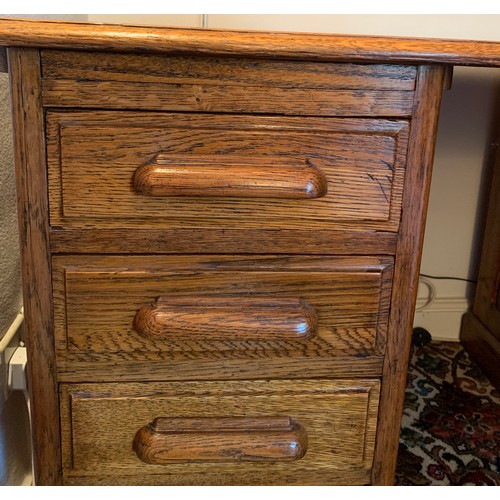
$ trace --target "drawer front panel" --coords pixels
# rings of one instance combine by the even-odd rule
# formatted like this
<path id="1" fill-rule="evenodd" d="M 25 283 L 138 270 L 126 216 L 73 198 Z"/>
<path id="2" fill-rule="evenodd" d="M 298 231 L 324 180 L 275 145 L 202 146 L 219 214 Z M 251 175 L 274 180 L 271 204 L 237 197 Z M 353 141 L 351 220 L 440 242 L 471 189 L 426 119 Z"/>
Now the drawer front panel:
<path id="1" fill-rule="evenodd" d="M 375 356 L 384 351 L 393 264 L 391 258 L 361 257 L 245 257 L 213 256 L 143 257 L 61 256 L 53 258 L 53 274 L 56 329 L 56 347 L 59 352 L 80 353 L 81 359 L 93 359 L 100 354 L 104 359 L 155 360 L 267 358 L 300 357 L 311 359 L 340 356 Z"/>
<path id="2" fill-rule="evenodd" d="M 268 381 L 99 384 L 61 385 L 61 402 L 64 474 L 67 483 L 91 483 L 96 475 L 106 476 L 106 482 L 136 482 L 140 484 L 194 484 L 198 481 L 206 484 L 368 484 L 373 453 L 380 382 L 375 380 L 301 381 Z"/>
<path id="3" fill-rule="evenodd" d="M 89 53 L 67 53 L 59 51 L 42 51 L 43 74 L 43 102 L 45 106 L 60 107 L 88 107 L 108 109 L 135 109 L 192 112 L 261 113 L 297 115 L 334 116 L 409 116 L 412 110 L 415 85 L 416 68 L 411 66 L 338 64 L 306 62 L 257 60 L 234 58 L 209 58 L 203 57 Z"/>
<path id="4" fill-rule="evenodd" d="M 78 113 L 49 112 L 47 118 L 51 225 L 71 228 L 114 228 L 118 227 L 151 228 L 247 228 L 397 230 L 400 214 L 409 123 L 402 121 L 378 120 L 257 117 L 113 112 Z"/>

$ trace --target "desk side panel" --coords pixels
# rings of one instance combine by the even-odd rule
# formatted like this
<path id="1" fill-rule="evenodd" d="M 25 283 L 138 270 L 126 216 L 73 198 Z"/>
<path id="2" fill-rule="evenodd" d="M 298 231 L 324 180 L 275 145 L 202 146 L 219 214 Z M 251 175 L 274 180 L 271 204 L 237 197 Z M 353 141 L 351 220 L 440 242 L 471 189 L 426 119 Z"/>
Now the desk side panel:
<path id="1" fill-rule="evenodd" d="M 53 340 L 53 324 L 50 255 L 48 232 L 48 208 L 43 115 L 41 100 L 41 80 L 39 51 L 35 49 L 21 49 L 13 48 L 8 51 L 12 94 L 14 142 L 21 254 L 25 319 L 25 340 L 28 352 L 28 381 L 31 401 L 33 444 L 35 467 L 35 481 L 37 485 L 56 485 L 60 483 L 60 440 L 55 360 Z"/>
<path id="2" fill-rule="evenodd" d="M 397 459 L 400 425 L 403 408 L 412 329 L 415 307 L 427 209 L 438 119 L 443 85 L 447 73 L 445 66 L 422 66 L 418 73 L 413 115 L 410 136 L 400 229 L 398 236 L 387 347 L 384 362 L 376 448 L 372 474 L 372 484 L 379 485 L 393 484 Z"/>

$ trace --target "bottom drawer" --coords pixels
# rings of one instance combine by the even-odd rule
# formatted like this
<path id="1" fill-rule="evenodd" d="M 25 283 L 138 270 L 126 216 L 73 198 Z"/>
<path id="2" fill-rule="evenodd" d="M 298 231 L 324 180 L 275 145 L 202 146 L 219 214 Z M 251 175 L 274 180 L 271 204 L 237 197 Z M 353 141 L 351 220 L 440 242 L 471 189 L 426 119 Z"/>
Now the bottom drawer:
<path id="1" fill-rule="evenodd" d="M 299 484 L 306 485 L 369 484 L 374 449 L 379 391 L 379 380 L 299 380 L 295 381 L 266 381 L 96 384 L 61 384 L 61 407 L 64 484 L 229 485 L 276 485 Z"/>

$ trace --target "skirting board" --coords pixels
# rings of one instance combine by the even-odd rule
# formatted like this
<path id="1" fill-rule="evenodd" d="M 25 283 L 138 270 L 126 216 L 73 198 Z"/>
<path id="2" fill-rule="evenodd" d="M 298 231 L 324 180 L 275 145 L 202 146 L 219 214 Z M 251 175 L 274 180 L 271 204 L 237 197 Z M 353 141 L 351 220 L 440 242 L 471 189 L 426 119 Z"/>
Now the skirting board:
<path id="1" fill-rule="evenodd" d="M 423 298 L 417 300 L 417 309 L 414 318 L 414 327 L 421 327 L 426 329 L 431 335 L 433 340 L 446 341 L 459 341 L 460 328 L 463 314 L 469 309 L 470 305 L 469 301 L 465 298 L 459 297 L 444 297 L 442 298 L 435 298 L 430 304 L 425 305 L 427 299 Z"/>

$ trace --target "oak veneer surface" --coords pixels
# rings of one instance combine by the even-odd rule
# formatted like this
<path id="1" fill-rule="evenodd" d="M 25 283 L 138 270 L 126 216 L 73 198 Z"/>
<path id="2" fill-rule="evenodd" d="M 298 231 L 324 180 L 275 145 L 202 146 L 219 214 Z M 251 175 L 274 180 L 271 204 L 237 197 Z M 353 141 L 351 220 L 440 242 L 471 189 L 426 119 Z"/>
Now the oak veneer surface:
<path id="1" fill-rule="evenodd" d="M 171 54 L 196 54 L 229 56 L 240 55 L 258 58 L 297 59 L 301 60 L 412 63 L 427 64 L 432 63 L 457 65 L 500 66 L 500 42 L 444 39 L 321 34 L 203 29 L 185 29 L 143 26 L 108 25 L 11 19 L 0 19 L 0 43 L 7 46 L 108 51 L 151 52 Z"/>
<path id="2" fill-rule="evenodd" d="M 500 43 L 487 42 L 115 26 L 11 20 L 0 20 L 0 44 L 34 48 L 11 50 L 19 189 L 31 388 L 34 398 L 36 483 L 42 484 L 83 484 L 391 484 L 393 479 L 440 96 L 450 76 L 449 64 L 500 65 Z M 243 422 L 263 462 L 246 462 L 252 442 L 240 428 L 231 431 L 243 451 L 235 453 L 221 428 Z M 174 424 L 181 427 L 174 456 L 164 446 Z M 186 441 L 192 422 L 205 423 L 205 431 Z M 274 445 L 265 450 L 265 427 L 272 429 Z M 303 450 L 286 461 L 292 441 Z M 199 178 L 203 165 L 213 176 Z M 213 461 L 197 463 L 213 451 Z"/>
<path id="3" fill-rule="evenodd" d="M 328 188 L 326 176 L 320 168 L 310 164 L 310 161 L 289 160 L 276 156 L 255 158 L 226 155 L 180 155 L 174 158 L 165 153 L 158 153 L 152 162 L 141 166 L 135 172 L 133 178 L 134 190 L 137 194 L 156 198 L 161 197 L 190 197 L 211 198 L 215 197 L 236 198 L 271 198 L 287 200 L 294 199 L 315 199 L 325 197 Z"/>
<path id="4" fill-rule="evenodd" d="M 278 156 L 258 159 L 252 158 L 215 155 L 204 156 L 190 155 L 180 155 L 174 159 L 167 154 L 159 153 L 150 164 L 143 165 L 136 170 L 133 177 L 134 190 L 137 194 L 152 197 L 190 197 L 211 198 L 215 197 L 238 198 L 274 198 L 287 200 L 294 199 L 315 199 L 324 197 L 327 193 L 327 180 L 322 170 L 306 161 L 282 159 Z"/>
<path id="5" fill-rule="evenodd" d="M 43 114 L 41 104 L 41 90 L 39 53 L 35 50 L 25 50 L 9 49 L 8 56 L 11 82 L 17 195 L 18 205 L 24 312 L 24 335 L 29 360 L 27 374 L 31 405 L 34 463 L 34 474 L 40 484 L 58 484 L 60 479 L 60 445 L 57 386 L 53 339 L 53 320 L 51 270 L 48 231 L 48 208 Z"/>
<path id="6" fill-rule="evenodd" d="M 377 441 L 372 476 L 373 484 L 392 484 L 394 479 L 398 449 L 398 439 L 393 438 L 398 435 L 404 401 L 404 392 L 419 278 L 420 260 L 422 249 L 431 178 L 432 165 L 443 84 L 447 76 L 445 68 L 441 66 L 424 66 L 419 71 L 412 124 L 409 141 L 402 216 L 395 259 L 395 267 L 389 324 L 389 333 L 384 362 L 380 403 L 381 409 L 377 432 Z"/>
<path id="7" fill-rule="evenodd" d="M 356 377 L 369 378 L 378 378 L 382 372 L 384 355 L 374 355 L 356 358 L 352 356 L 316 357 L 313 362 L 305 357 L 251 357 L 247 354 L 241 357 L 202 358 L 198 357 L 194 363 L 191 359 L 169 361 L 142 359 L 138 355 L 132 360 L 124 356 L 120 358 L 106 354 L 84 353 L 77 353 L 58 351 L 58 382 L 79 383 L 86 380 L 107 382 L 152 381 L 171 381 L 194 380 L 202 381 L 215 380 L 240 380 L 279 379 L 299 380 L 305 378 L 326 378 L 330 379 L 352 377 L 355 371 Z"/>
<path id="8" fill-rule="evenodd" d="M 112 483 L 114 474 L 128 477 L 128 481 L 138 484 L 176 484 L 204 474 L 203 484 L 241 485 L 246 484 L 301 484 L 308 485 L 345 483 L 347 477 L 351 484 L 368 484 L 373 453 L 379 384 L 378 380 L 361 380 L 327 381 L 260 381 L 141 384 L 97 384 L 61 385 L 63 425 L 63 458 L 65 482 L 82 484 L 97 481 L 104 476 Z M 250 463 L 228 457 L 227 462 L 209 461 L 160 464 L 145 463 L 133 450 L 132 443 L 137 432 L 156 418 L 171 419 L 197 419 L 196 430 L 203 431 L 203 418 L 210 418 L 215 421 L 231 417 L 240 419 L 291 418 L 302 426 L 307 434 L 307 450 L 303 456 L 292 461 L 272 461 L 256 459 Z M 223 436 L 214 441 L 214 447 L 224 446 Z M 182 446 L 182 441 L 174 440 L 171 446 Z M 182 448 L 171 452 L 182 454 Z"/>
<path id="9" fill-rule="evenodd" d="M 333 90 L 350 89 L 354 90 L 405 91 L 415 91 L 416 67 L 409 65 L 396 65 L 330 64 L 302 61 L 280 61 L 275 59 L 257 60 L 233 57 L 179 56 L 174 55 L 164 56 L 149 54 L 142 55 L 109 53 L 44 50 L 41 55 L 45 89 L 59 81 L 70 80 L 76 85 L 82 81 L 133 82 L 167 84 L 218 85 L 228 87 L 224 90 L 230 93 L 241 87 L 249 87 L 254 92 L 255 87 L 264 88 L 270 91 L 274 88 L 328 89 Z"/>
<path id="10" fill-rule="evenodd" d="M 294 62 L 283 63 L 275 60 L 256 61 L 251 59 L 225 58 L 153 56 L 122 54 L 71 53 L 44 51 L 42 55 L 44 76 L 44 106 L 178 111 L 330 116 L 407 116 L 411 114 L 416 68 L 411 66 L 367 65 Z"/>
<path id="11" fill-rule="evenodd" d="M 225 86 L 208 85 L 155 84 L 151 83 L 146 85 L 141 83 L 113 81 L 64 81 L 55 80 L 47 83 L 44 92 L 44 106 L 66 107 L 157 110 L 187 112 L 193 111 L 204 112 L 249 113 L 324 116 L 398 116 L 405 117 L 411 115 L 412 92 L 402 91 L 397 92 L 345 90 L 332 91 L 326 90 L 291 88 L 277 88 L 270 90 L 264 87 L 236 87 L 229 92 Z"/>
<path id="12" fill-rule="evenodd" d="M 80 359 L 97 359 L 92 355 L 101 353 L 106 360 L 176 360 L 291 357 L 307 358 L 312 365 L 317 357 L 357 356 L 367 357 L 382 354 L 385 344 L 392 270 L 392 258 L 360 257 L 333 258 L 323 257 L 242 257 L 212 256 L 142 257 L 54 257 L 53 268 L 56 350 L 78 353 Z M 165 328 L 153 336 L 143 335 L 137 323 L 139 313 L 156 299 L 172 307 L 164 312 L 168 318 Z M 303 329 L 310 316 L 304 316 L 299 301 L 306 305 L 314 316 L 314 331 L 303 337 L 292 330 L 294 314 L 299 315 L 299 330 Z M 286 317 L 280 318 L 280 301 L 286 300 Z M 253 303 L 259 306 L 253 321 L 250 307 Z M 232 304 L 232 311 L 224 311 L 225 303 Z M 257 327 L 264 316 L 267 325 Z M 209 309 L 201 311 L 202 303 Z"/>
<path id="13" fill-rule="evenodd" d="M 248 462 L 260 463 L 267 462 L 295 461 L 301 459 L 307 451 L 308 442 L 306 430 L 300 422 L 290 417 L 271 416 L 261 417 L 208 417 L 158 417 L 138 430 L 134 437 L 133 448 L 138 458 L 146 463 L 156 465 L 169 465 L 173 463 Z"/>
<path id="14" fill-rule="evenodd" d="M 142 338 L 161 342 L 167 339 L 181 337 L 192 340 L 216 339 L 239 340 L 244 339 L 261 341 L 271 339 L 293 339 L 310 338 L 317 335 L 318 319 L 315 309 L 302 298 L 237 297 L 229 296 L 208 297 L 201 295 L 192 295 L 185 297 L 168 295 L 159 295 L 151 304 L 142 306 L 134 315 L 133 328 Z"/>
<path id="15" fill-rule="evenodd" d="M 176 228 L 166 229 L 159 227 L 154 230 L 135 228 L 131 230 L 127 228 L 101 229 L 87 228 L 64 229 L 53 225 L 49 230 L 50 244 L 52 253 L 95 254 L 173 254 L 196 253 L 243 254 L 287 254 L 292 253 L 303 254 L 306 248 L 309 255 L 394 255 L 396 247 L 397 233 L 380 231 L 340 230 L 278 229 L 240 229 L 202 228 L 190 229 Z"/>
<path id="16" fill-rule="evenodd" d="M 348 228 L 395 231 L 399 223 L 408 132 L 408 122 L 398 120 L 291 118 L 234 115 L 170 114 L 119 112 L 50 112 L 47 116 L 49 187 L 51 203 L 51 224 L 55 226 L 108 228 L 117 227 L 161 228 L 178 227 L 231 227 L 297 229 Z M 303 165 L 318 169 L 327 179 L 326 194 L 315 199 L 289 200 L 278 197 L 273 198 L 182 196 L 146 196 L 134 190 L 134 175 L 144 164 L 155 164 L 159 154 L 164 168 L 187 160 L 194 155 L 196 160 L 211 165 L 238 165 L 242 162 L 271 170 L 274 157 L 277 173 L 281 168 L 295 169 L 299 177 Z M 185 178 L 186 189 L 197 181 L 190 175 Z"/>

